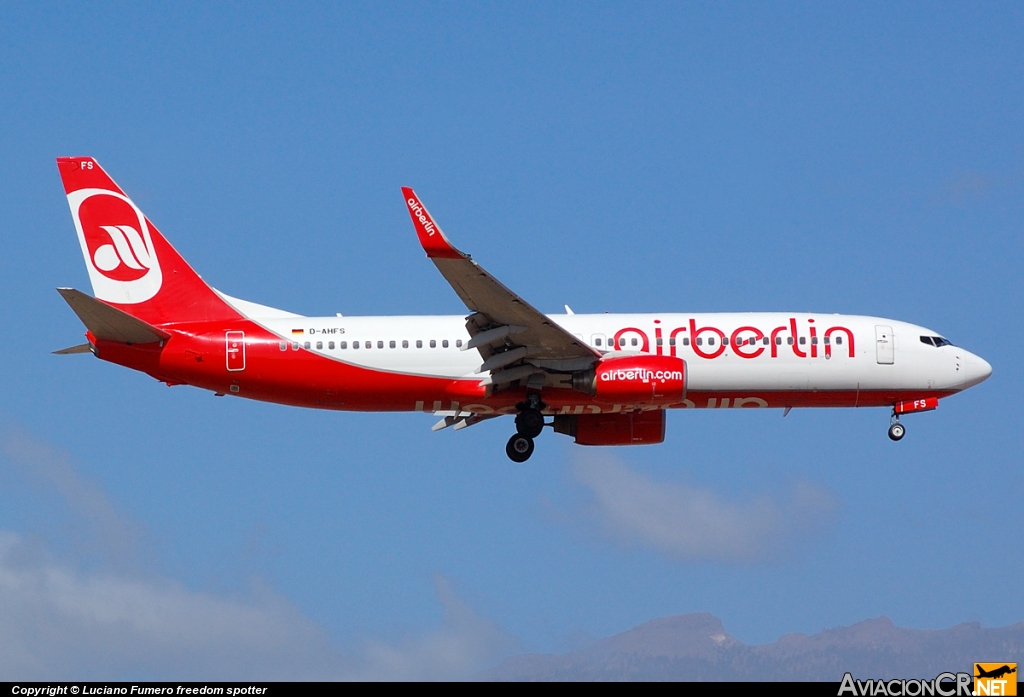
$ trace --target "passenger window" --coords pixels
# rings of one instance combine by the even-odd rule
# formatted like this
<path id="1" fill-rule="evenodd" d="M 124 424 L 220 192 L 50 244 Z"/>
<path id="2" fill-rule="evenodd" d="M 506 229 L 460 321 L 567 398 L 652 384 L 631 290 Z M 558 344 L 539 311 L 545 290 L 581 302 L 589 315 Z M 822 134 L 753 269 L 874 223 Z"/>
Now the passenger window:
<path id="1" fill-rule="evenodd" d="M 403 340 L 402 343 L 402 347 L 406 349 L 409 348 L 409 344 L 408 340 Z"/>
<path id="2" fill-rule="evenodd" d="M 372 348 L 372 342 L 370 341 L 365 341 L 364 344 L 364 348 L 368 349 Z"/>
<path id="3" fill-rule="evenodd" d="M 297 342 L 292 342 L 292 349 L 294 350 L 298 350 L 299 348 L 299 343 Z"/>
<path id="4" fill-rule="evenodd" d="M 279 347 L 281 351 L 286 351 L 287 349 L 287 342 L 279 342 Z"/>
<path id="5" fill-rule="evenodd" d="M 396 342 L 395 340 L 391 340 L 389 343 L 389 347 L 393 349 L 396 348 Z"/>
<path id="6" fill-rule="evenodd" d="M 347 349 L 347 341 L 340 341 L 339 344 L 340 349 Z"/>
<path id="7" fill-rule="evenodd" d="M 812 337 L 811 341 L 812 345 L 817 345 L 818 343 L 818 337 Z"/>
<path id="8" fill-rule="evenodd" d="M 709 337 L 708 341 L 708 345 L 710 346 L 714 346 L 715 344 L 715 338 L 713 337 Z"/>
<path id="9" fill-rule="evenodd" d="M 800 337 L 799 340 L 800 345 L 805 345 L 806 343 L 806 337 Z"/>
<path id="10" fill-rule="evenodd" d="M 444 348 L 448 348 L 449 346 L 449 341 L 447 340 L 443 340 L 442 343 L 442 347 Z"/>
<path id="11" fill-rule="evenodd" d="M 429 344 L 430 348 L 436 348 L 436 340 L 430 340 Z"/>
<path id="12" fill-rule="evenodd" d="M 778 336 L 776 336 L 775 339 L 775 344 L 777 345 L 781 345 L 782 343 L 782 338 Z"/>
<path id="13" fill-rule="evenodd" d="M 631 345 L 633 346 L 637 346 L 638 344 L 638 339 L 634 337 L 634 338 L 631 339 Z"/>
<path id="14" fill-rule="evenodd" d="M 728 346 L 729 344 L 729 338 L 727 337 L 723 337 L 722 340 L 722 345 L 724 346 Z"/>
<path id="15" fill-rule="evenodd" d="M 794 344 L 794 340 L 792 336 L 788 336 L 790 337 L 787 337 L 787 343 L 788 345 L 792 345 Z"/>
<path id="16" fill-rule="evenodd" d="M 766 346 L 770 344 L 770 340 L 769 337 L 764 337 L 762 343 Z"/>
<path id="17" fill-rule="evenodd" d="M 703 341 L 702 337 L 697 337 L 695 340 L 695 344 L 698 346 L 702 346 L 703 345 Z"/>
<path id="18" fill-rule="evenodd" d="M 358 341 L 353 341 L 353 346 L 352 344 L 353 349 L 359 349 L 360 347 L 360 342 Z"/>
<path id="19" fill-rule="evenodd" d="M 690 345 L 690 341 L 689 337 L 684 337 L 683 340 L 683 344 L 684 346 L 688 346 Z"/>
<path id="20" fill-rule="evenodd" d="M 323 348 L 323 343 L 322 341 L 318 341 L 317 343 L 316 341 L 316 347 L 318 350 L 322 350 Z"/>
<path id="21" fill-rule="evenodd" d="M 416 348 L 421 348 L 423 347 L 423 343 L 422 340 L 416 340 Z"/>
<path id="22" fill-rule="evenodd" d="M 826 336 L 825 338 L 824 336 L 824 343 L 825 345 L 829 345 L 830 343 L 830 337 Z"/>
<path id="23" fill-rule="evenodd" d="M 456 341 L 456 346 L 457 348 L 461 348 L 463 343 L 461 339 L 457 340 Z"/>
<path id="24" fill-rule="evenodd" d="M 676 339 L 675 337 L 671 337 L 669 341 L 669 345 L 671 346 L 675 346 L 676 344 Z"/>
<path id="25" fill-rule="evenodd" d="M 602 339 L 599 337 L 595 337 L 594 342 L 595 346 L 602 346 Z"/>
<path id="26" fill-rule="evenodd" d="M 306 349 L 310 349 L 311 347 L 311 343 L 307 341 L 307 342 L 304 343 L 304 348 Z"/>
<path id="27" fill-rule="evenodd" d="M 328 344 L 328 348 L 331 350 L 335 349 L 335 343 L 334 341 L 330 341 Z"/>
<path id="28" fill-rule="evenodd" d="M 663 344 L 663 339 L 660 337 L 656 339 L 656 345 L 658 346 L 662 346 Z"/>
<path id="29" fill-rule="evenodd" d="M 835 344 L 840 345 L 842 345 L 843 341 L 843 337 L 841 336 L 836 336 L 835 340 Z"/>

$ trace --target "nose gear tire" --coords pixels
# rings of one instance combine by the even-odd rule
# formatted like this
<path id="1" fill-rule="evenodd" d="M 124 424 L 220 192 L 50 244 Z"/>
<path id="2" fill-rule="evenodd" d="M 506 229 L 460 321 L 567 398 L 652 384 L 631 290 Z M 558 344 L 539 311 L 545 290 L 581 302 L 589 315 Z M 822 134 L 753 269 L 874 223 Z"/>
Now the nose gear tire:
<path id="1" fill-rule="evenodd" d="M 899 441 L 904 437 L 905 433 L 905 428 L 902 424 L 898 423 L 893 423 L 890 427 L 888 431 L 888 436 L 891 440 L 895 441 Z"/>

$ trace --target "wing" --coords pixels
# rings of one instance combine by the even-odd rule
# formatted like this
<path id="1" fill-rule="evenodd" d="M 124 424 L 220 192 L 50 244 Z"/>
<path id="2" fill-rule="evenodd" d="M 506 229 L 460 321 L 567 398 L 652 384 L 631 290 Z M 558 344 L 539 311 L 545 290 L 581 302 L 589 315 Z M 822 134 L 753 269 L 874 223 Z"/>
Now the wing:
<path id="1" fill-rule="evenodd" d="M 479 350 L 483 359 L 480 372 L 491 372 L 488 382 L 496 384 L 525 379 L 542 370 L 565 372 L 586 369 L 602 355 L 558 325 L 500 282 L 473 260 L 452 245 L 411 188 L 403 187 L 402 191 L 420 242 L 427 255 L 470 310 L 466 326 L 472 338 L 465 348 Z"/>

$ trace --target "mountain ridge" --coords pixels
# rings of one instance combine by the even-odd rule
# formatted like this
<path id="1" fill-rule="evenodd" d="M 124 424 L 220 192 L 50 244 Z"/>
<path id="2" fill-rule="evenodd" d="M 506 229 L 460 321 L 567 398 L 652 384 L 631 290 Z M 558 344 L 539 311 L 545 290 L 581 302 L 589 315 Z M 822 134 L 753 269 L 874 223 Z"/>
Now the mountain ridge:
<path id="1" fill-rule="evenodd" d="M 924 630 L 897 627 L 887 616 L 870 619 L 849 626 L 827 629 L 812 635 L 792 632 L 769 644 L 747 645 L 728 634 L 720 619 L 709 613 L 693 613 L 655 619 L 567 654 L 525 654 L 514 656 L 478 676 L 484 681 L 641 681 L 664 680 L 703 681 L 737 680 L 760 681 L 840 681 L 846 671 L 858 679 L 933 678 L 941 672 L 971 672 L 974 662 L 1001 661 L 1024 663 L 1024 622 L 997 628 L 985 628 L 978 622 L 965 622 L 946 629 Z"/>

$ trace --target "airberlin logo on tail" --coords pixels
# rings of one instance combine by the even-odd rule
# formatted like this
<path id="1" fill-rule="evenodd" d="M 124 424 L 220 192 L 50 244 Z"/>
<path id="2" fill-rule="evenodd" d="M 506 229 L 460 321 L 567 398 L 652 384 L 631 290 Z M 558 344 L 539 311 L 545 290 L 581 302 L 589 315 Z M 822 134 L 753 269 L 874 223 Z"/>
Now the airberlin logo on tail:
<path id="1" fill-rule="evenodd" d="M 433 236 L 436 232 L 436 228 L 434 224 L 427 215 L 425 210 L 418 200 L 411 197 L 406 201 L 413 214 L 420 222 L 429 236 Z"/>
<path id="2" fill-rule="evenodd" d="M 150 230 L 146 218 L 130 199 L 117 192 L 100 189 L 83 189 L 68 194 L 69 203 L 96 296 L 103 300 L 121 304 L 139 303 L 152 298 L 161 288 L 162 274 L 154 248 Z"/>
<path id="3" fill-rule="evenodd" d="M 111 243 L 100 245 L 92 255 L 93 263 L 99 271 L 113 280 L 128 281 L 143 277 L 153 265 L 152 253 L 145 245 L 138 230 L 128 225 L 102 225 L 98 227 L 107 232 Z M 91 238 L 87 235 L 87 242 Z"/>

